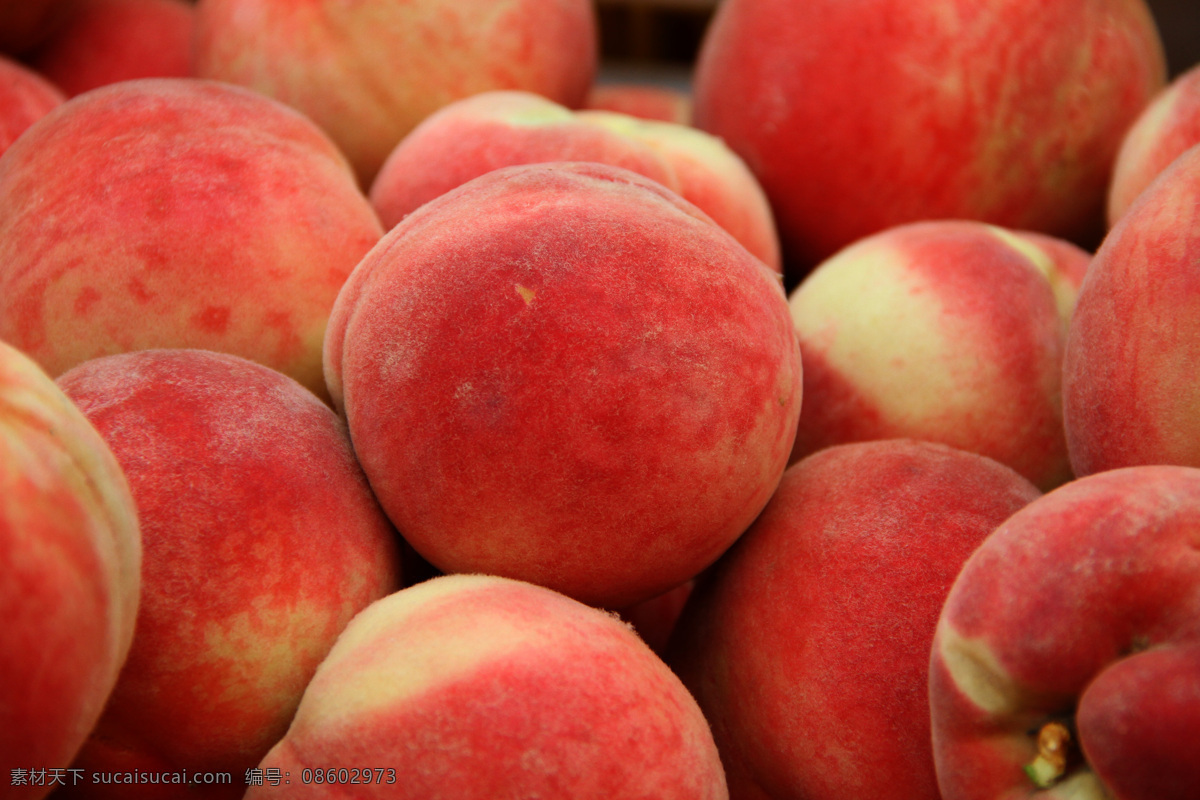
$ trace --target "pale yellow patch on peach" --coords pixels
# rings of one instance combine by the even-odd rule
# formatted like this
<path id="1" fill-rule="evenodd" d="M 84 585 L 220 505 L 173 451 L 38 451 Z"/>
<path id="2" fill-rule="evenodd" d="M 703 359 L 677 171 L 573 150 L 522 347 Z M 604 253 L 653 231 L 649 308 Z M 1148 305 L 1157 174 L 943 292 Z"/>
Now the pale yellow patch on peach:
<path id="1" fill-rule="evenodd" d="M 311 669 L 323 658 L 329 646 L 329 603 L 305 599 L 291 603 L 286 607 L 276 607 L 274 598 L 255 598 L 246 611 L 204 625 L 200 634 L 206 659 L 215 663 L 245 665 L 235 671 L 235 678 L 226 684 L 216 700 L 248 707 L 294 707 L 303 691 L 304 665 Z"/>
<path id="2" fill-rule="evenodd" d="M 455 104 L 451 113 L 455 116 L 465 115 L 474 118 L 494 119 L 516 127 L 533 127 L 574 122 L 574 114 L 566 107 L 533 93 L 514 91 L 496 91 L 481 94 Z"/>
<path id="3" fill-rule="evenodd" d="M 622 113 L 596 109 L 586 109 L 573 112 L 576 119 L 601 128 L 609 130 L 624 136 L 639 138 L 653 122 Z"/>
<path id="4" fill-rule="evenodd" d="M 994 388 L 1001 383 L 995 367 L 978 359 L 969 343 L 975 336 L 971 319 L 947 313 L 936 287 L 908 268 L 905 254 L 875 239 L 859 242 L 823 263 L 793 293 L 788 303 L 792 317 L 802 343 L 802 351 L 817 352 L 879 410 L 885 421 L 897 429 L 927 430 L 932 420 L 947 420 L 939 429 L 952 436 L 957 431 L 968 431 L 984 420 L 976 419 L 993 405 Z"/>
<path id="5" fill-rule="evenodd" d="M 435 619 L 445 599 L 462 604 L 465 591 L 485 591 L 500 579 L 469 575 L 452 575 L 421 583 L 377 601 L 354 617 L 317 671 L 296 718 L 296 725 L 317 727 L 389 707 L 430 688 L 451 683 L 473 672 L 478 666 L 516 654 L 553 646 L 553 638 L 561 628 L 539 624 L 538 620 L 488 612 L 485 602 L 477 615 L 454 613 L 452 625 L 438 626 Z M 336 691 L 324 691 L 325 686 L 336 687 Z M 413 622 L 413 630 L 405 630 Z"/>
<path id="6" fill-rule="evenodd" d="M 1064 324 L 1068 324 L 1075 308 L 1078 292 L 1063 273 L 1059 271 L 1054 261 L 1043 249 L 1033 242 L 1003 228 L 989 225 L 987 228 L 991 234 L 1026 258 L 1031 265 L 1046 279 L 1053 293 L 1058 314 Z"/>
<path id="7" fill-rule="evenodd" d="M 1009 676 L 990 649 L 981 641 L 962 637 L 949 625 L 943 624 L 939 627 L 936 654 L 941 660 L 955 685 L 975 706 L 994 717 L 1009 717 L 1022 711 L 1026 703 L 1026 697 L 1014 680 Z"/>

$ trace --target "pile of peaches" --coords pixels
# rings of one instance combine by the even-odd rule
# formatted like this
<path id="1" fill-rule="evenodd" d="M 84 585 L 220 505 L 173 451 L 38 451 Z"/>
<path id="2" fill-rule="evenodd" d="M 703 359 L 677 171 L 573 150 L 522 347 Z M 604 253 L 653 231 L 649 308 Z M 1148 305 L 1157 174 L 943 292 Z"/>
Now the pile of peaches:
<path id="1" fill-rule="evenodd" d="M 596 10 L 585 0 L 0 0 L 0 798 L 348 798 L 610 800 L 1193 800 L 1200 797 L 1200 67 L 1168 82 L 1160 37 L 1144 0 L 723 0 L 706 34 L 689 95 L 665 87 L 597 86 Z"/>

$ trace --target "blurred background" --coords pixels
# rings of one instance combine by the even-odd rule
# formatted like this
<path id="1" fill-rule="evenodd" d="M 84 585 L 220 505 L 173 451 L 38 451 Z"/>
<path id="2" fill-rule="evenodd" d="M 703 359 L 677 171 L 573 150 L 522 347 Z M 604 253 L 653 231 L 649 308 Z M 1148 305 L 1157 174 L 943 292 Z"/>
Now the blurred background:
<path id="1" fill-rule="evenodd" d="M 602 60 L 601 81 L 629 81 L 671 85 L 677 88 L 686 88 L 690 80 L 690 70 L 707 25 L 721 0 L 595 0 L 600 30 Z M 1165 45 L 1171 77 L 1200 62 L 1200 0 L 1148 0 Z"/>

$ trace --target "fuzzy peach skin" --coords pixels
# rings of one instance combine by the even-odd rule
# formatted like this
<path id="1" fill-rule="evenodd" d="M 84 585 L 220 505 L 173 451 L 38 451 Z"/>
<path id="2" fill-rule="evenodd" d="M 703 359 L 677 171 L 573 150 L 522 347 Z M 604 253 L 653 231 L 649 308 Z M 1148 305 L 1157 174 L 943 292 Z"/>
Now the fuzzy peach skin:
<path id="1" fill-rule="evenodd" d="M 1200 471 L 1185 467 L 1144 465 L 1081 478 L 1035 501 L 1002 525 L 969 559 L 946 599 L 931 652 L 930 691 L 934 745 L 940 787 L 945 800 L 1015 800 L 1032 797 L 1060 800 L 1191 800 L 1200 784 L 1200 765 L 1195 758 L 1200 732 Z M 1023 768 L 1039 775 L 1037 737 L 1055 721 L 1070 731 L 1063 774 L 1047 776 L 1040 792 Z"/>
<path id="2" fill-rule="evenodd" d="M 572 107 L 583 102 L 596 70 L 598 32 L 590 0 L 413 0 L 369 3 L 332 0 L 204 0 L 198 5 L 195 67 L 197 75 L 247 86 L 298 108 L 327 130 L 353 163 L 362 185 L 368 187 L 390 150 L 423 119 L 450 102 L 486 91 L 511 89 L 531 91 Z"/>
<path id="3" fill-rule="evenodd" d="M 0 164 L 0 336 L 34 357 L 53 377 L 90 358 L 148 348 L 191 347 L 234 353 L 282 371 L 324 396 L 320 350 L 330 308 L 346 276 L 383 233 L 377 218 L 337 149 L 309 120 L 282 105 L 237 86 L 185 79 L 148 79 L 107 86 L 73 99 L 41 119 L 12 146 Z"/>
<path id="4" fill-rule="evenodd" d="M 191 73 L 191 42 L 195 7 L 185 0 L 77 0 L 77 7 L 65 23 L 40 47 L 28 57 L 28 62 L 70 96 L 119 81 L 157 77 L 189 77 Z"/>
<path id="5" fill-rule="evenodd" d="M 0 156 L 4 153 L 15 140 L 36 121 L 64 102 L 66 98 L 60 89 L 51 83 L 43 76 L 19 63 L 0 56 Z"/>
<path id="6" fill-rule="evenodd" d="M 58 382 L 106 440 L 125 470 L 141 519 L 144 540 L 143 593 L 132 649 L 102 718 L 74 764 L 89 779 L 74 792 L 83 797 L 180 797 L 180 787 L 108 784 L 91 778 L 98 773 L 229 771 L 233 784 L 191 787 L 196 796 L 241 797 L 244 775 L 285 732 L 306 684 L 344 626 L 361 609 L 398 588 L 400 570 L 395 533 L 376 502 L 355 459 L 344 424 L 321 400 L 290 378 L 240 357 L 198 350 L 154 350 L 95 359 L 66 372 Z"/>
<path id="7" fill-rule="evenodd" d="M 975 219 L 1011 228 L 1036 230 L 1091 245 L 1104 231 L 1104 203 L 1113 162 L 1124 133 L 1165 81 L 1165 60 L 1151 14 L 1143 0 L 1021 0 L 913 2 L 909 0 L 727 0 L 720 5 L 698 55 L 694 85 L 695 125 L 719 136 L 751 166 L 772 202 L 790 269 L 802 273 L 858 239 L 896 225 L 924 219 Z"/>
<path id="8" fill-rule="evenodd" d="M 0 786 L 0 798 L 7 800 L 42 798 L 52 790 L 51 785 L 19 786 L 12 780 L 12 769 L 66 769 L 98 719 L 131 644 L 139 596 L 142 547 L 136 507 L 119 464 L 98 433 L 34 361 L 0 341 L 0 557 L 4 578 L 0 586 L 0 768 L 5 776 Z"/>
<path id="9" fill-rule="evenodd" d="M 476 798 L 535 797 L 544 800 L 720 800 L 728 797 L 722 769 L 706 720 L 681 683 L 626 625 L 609 615 L 541 587 L 496 577 L 458 575 L 436 578 L 383 599 L 356 616 L 318 670 L 288 732 L 259 765 L 280 771 L 280 785 L 251 786 L 245 798 L 387 798 L 421 800 L 472 800 Z M 324 782 L 303 776 L 319 769 L 334 776 Z"/>
<path id="10" fill-rule="evenodd" d="M 852 797 L 879 800 L 939 800 L 930 741 L 927 686 L 928 654 L 942 602 L 967 556 L 1001 523 L 1040 494 L 1013 471 L 989 459 L 931 443 L 891 440 L 830 447 L 791 467 L 761 517 L 699 583 L 678 621 L 666 659 L 694 695 L 712 726 L 734 800 L 841 800 Z"/>
<path id="11" fill-rule="evenodd" d="M 975 222 L 939 221 L 899 226 L 856 243 L 819 266 L 795 290 L 788 301 L 799 336 L 804 365 L 804 400 L 792 461 L 835 443 L 904 437 L 935 441 L 984 455 L 1011 466 L 1044 490 L 1070 478 L 1060 399 L 1063 340 L 1076 294 L 1082 252 L 1066 247 L 1063 272 L 1042 244 L 1023 235 Z"/>
<path id="12" fill-rule="evenodd" d="M 0 52 L 11 54 L 24 54 L 45 40 L 74 10 L 74 5 L 79 0 L 0 0 Z"/>
<path id="13" fill-rule="evenodd" d="M 1194 146 L 1172 164 L 1136 201 L 1105 239 L 1088 272 L 1069 331 L 1063 366 L 1064 421 L 1072 467 L 1079 476 L 1121 467 L 1148 464 L 1173 464 L 1200 467 L 1200 386 L 1196 366 L 1200 361 L 1200 277 L 1194 268 L 1200 255 L 1200 145 Z"/>
<path id="14" fill-rule="evenodd" d="M 672 87 L 621 83 L 595 85 L 589 92 L 583 104 L 584 109 L 616 112 L 645 119 L 687 125 L 692 122 L 692 101 L 689 93 Z"/>
<path id="15" fill-rule="evenodd" d="M 485 572 L 543 584 L 589 603 L 613 609 L 631 605 L 680 585 L 716 559 L 758 514 L 777 484 L 790 452 L 800 405 L 800 358 L 779 277 L 693 206 L 659 185 L 628 171 L 598 163 L 510 166 L 488 173 L 421 207 L 391 231 L 356 269 L 335 304 L 326 341 L 326 375 L 336 404 L 344 409 L 359 458 L 383 507 L 406 538 L 424 557 L 446 572 Z"/>
<path id="16" fill-rule="evenodd" d="M 719 139 L 684 125 L 642 120 L 623 114 L 601 111 L 574 112 L 545 98 L 526 92 L 488 92 L 450 104 L 424 121 L 392 151 L 373 184 L 368 196 L 388 229 L 424 203 L 477 176 L 502 166 L 559 161 L 594 161 L 633 170 L 660 183 L 696 205 L 769 266 L 781 272 L 778 240 L 769 204 L 749 169 Z"/>
<path id="17" fill-rule="evenodd" d="M 1176 158 L 1192 146 L 1200 143 L 1200 64 L 1176 78 L 1142 113 L 1127 134 L 1119 151 L 1109 192 L 1107 209 L 1109 225 L 1114 225 L 1143 190 Z"/>

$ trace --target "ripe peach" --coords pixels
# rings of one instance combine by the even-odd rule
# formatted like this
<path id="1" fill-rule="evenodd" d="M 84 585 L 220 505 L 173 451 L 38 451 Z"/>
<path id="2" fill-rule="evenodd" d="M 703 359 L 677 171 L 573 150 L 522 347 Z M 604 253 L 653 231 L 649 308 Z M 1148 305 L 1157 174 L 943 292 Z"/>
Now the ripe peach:
<path id="1" fill-rule="evenodd" d="M 141 542 L 135 505 L 119 464 L 98 433 L 42 370 L 16 349 L 0 341 L 0 561 L 5 579 L 0 583 L 0 764 L 4 777 L 0 795 L 7 800 L 40 798 L 52 791 L 49 784 L 21 786 L 12 776 L 12 770 L 66 769 L 98 719 L 132 641 L 140 584 Z"/>
<path id="2" fill-rule="evenodd" d="M 1096 254 L 1079 298 L 1067 339 L 1063 371 L 1064 422 L 1072 467 L 1078 477 L 1120 467 L 1148 464 L 1200 465 L 1200 425 L 1195 412 L 1200 406 L 1200 385 L 1195 366 L 1200 360 L 1200 278 L 1195 267 L 1200 254 L 1200 145 L 1195 145 L 1175 161 L 1136 201 L 1117 223 Z"/>
<path id="3" fill-rule="evenodd" d="M 185 0 L 76 0 L 77 6 L 65 23 L 36 51 L 28 57 L 28 62 L 70 96 L 98 87 L 125 80 L 158 77 L 187 77 L 191 75 L 191 42 L 194 13 L 194 6 Z"/>
<path id="4" fill-rule="evenodd" d="M 33 123 L 64 102 L 66 98 L 60 90 L 41 75 L 14 61 L 0 56 L 0 156 Z"/>
<path id="5" fill-rule="evenodd" d="M 1144 465 L 1081 478 L 1033 502 L 999 527 L 968 560 L 945 601 L 931 652 L 929 687 L 938 781 L 944 800 L 1015 800 L 1034 796 L 1054 800 L 1189 800 L 1200 783 L 1196 744 L 1200 739 L 1200 569 L 1196 531 L 1200 529 L 1200 469 Z"/>
<path id="6" fill-rule="evenodd" d="M 547 99 L 525 92 L 488 92 L 450 104 L 424 121 L 394 149 L 371 187 L 370 197 L 385 226 L 390 228 L 422 204 L 479 175 L 503 166 L 558 161 L 595 161 L 629 169 L 657 181 L 695 205 L 777 272 L 781 270 L 778 242 L 768 200 L 745 164 L 716 138 L 684 125 L 641 120 L 622 114 L 600 111 L 573 112 Z"/>
<path id="7" fill-rule="evenodd" d="M 394 532 L 373 497 L 352 452 L 344 423 L 312 393 L 280 373 L 234 356 L 198 350 L 152 350 L 91 360 L 65 373 L 58 382 L 106 440 L 125 470 L 141 519 L 144 540 L 143 591 L 133 646 L 104 714 L 75 764 L 89 779 L 75 790 L 90 797 L 165 797 L 178 787 L 145 784 L 131 787 L 91 780 L 98 772 L 231 771 L 236 782 L 212 788 L 214 796 L 241 796 L 245 770 L 254 766 L 285 731 L 308 680 L 352 615 L 397 587 L 400 573 Z"/>
<path id="8" fill-rule="evenodd" d="M 500 167 L 556 161 L 592 161 L 629 169 L 671 188 L 675 178 L 663 155 L 646 143 L 629 138 L 609 128 L 587 124 L 566 107 L 530 92 L 497 91 L 483 93 L 450 103 L 424 120 L 392 150 L 371 186 L 369 197 L 385 228 L 390 229 L 422 205 L 468 181 Z"/>
<path id="9" fill-rule="evenodd" d="M 1036 489 L 1013 471 L 984 457 L 925 442 L 891 440 L 830 447 L 790 468 L 761 517 L 698 584 L 677 625 L 666 656 L 708 718 L 726 770 L 731 798 L 939 800 L 930 741 L 927 684 L 929 650 L 942 602 L 965 559 L 1001 522 L 1039 495 Z"/>
<path id="10" fill-rule="evenodd" d="M 423 119 L 446 104 L 485 91 L 504 89 L 528 90 L 574 107 L 583 101 L 595 73 L 597 40 L 593 6 L 588 0 L 410 0 L 387 3 L 347 3 L 342 0 L 207 0 L 198 7 L 195 59 L 197 75 L 247 86 L 298 108 L 321 125 L 347 154 L 364 187 L 368 187 L 390 150 Z"/>
<path id="11" fill-rule="evenodd" d="M 1165 60 L 1152 16 L 1143 0 L 1018 0 L 915 2 L 908 0 L 725 0 L 708 29 L 697 63 L 694 89 L 696 126 L 722 137 L 752 168 L 772 202 L 787 255 L 799 274 L 856 240 L 896 225 L 927 219 L 975 219 L 1011 228 L 1036 230 L 1089 245 L 1103 234 L 1105 198 L 1112 166 L 1123 135 L 1165 80 Z"/>
<path id="12" fill-rule="evenodd" d="M 495 577 L 457 575 L 436 578 L 383 599 L 357 615 L 320 666 L 286 735 L 261 762 L 262 770 L 279 770 L 279 785 L 252 786 L 245 798 L 388 798 L 422 800 L 527 797 L 545 800 L 723 800 L 727 795 L 722 769 L 707 723 L 681 683 L 629 628 L 611 616 L 540 587 Z M 322 768 L 332 779 L 304 778 Z"/>
<path id="13" fill-rule="evenodd" d="M 85 360 L 114 353 L 159 347 L 193 347 L 233 353 L 281 370 L 322 395 L 321 346 L 329 311 L 344 279 L 383 232 L 374 213 L 336 147 L 301 114 L 247 90 L 214 82 L 180 79 L 147 79 L 106 86 L 71 100 L 41 119 L 12 146 L 0 163 L 0 337 L 21 348 L 55 376 Z"/>
<path id="14" fill-rule="evenodd" d="M 483 175 L 422 206 L 391 231 L 357 268 L 336 300 L 326 341 L 326 377 L 335 402 L 344 410 L 359 458 L 383 507 L 409 542 L 430 562 L 447 572 L 486 572 L 546 585 L 585 602 L 612 608 L 630 605 L 682 584 L 718 557 L 758 514 L 777 484 L 790 452 L 800 405 L 800 360 L 779 277 L 693 206 L 658 184 L 620 168 L 591 163 L 512 166 Z"/>
<path id="15" fill-rule="evenodd" d="M 798 286 L 788 302 L 799 334 L 804 366 L 804 399 L 792 461 L 835 443 L 904 437 L 935 441 L 991 457 L 1013 468 L 1045 490 L 1070 478 L 1060 399 L 1062 347 L 1086 255 L 1065 243 L 1060 254 L 1063 273 L 1039 240 L 976 222 L 938 221 L 900 226 L 864 239 L 823 263 Z"/>

